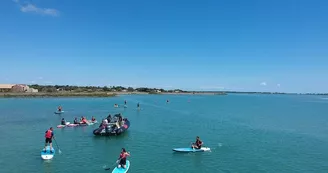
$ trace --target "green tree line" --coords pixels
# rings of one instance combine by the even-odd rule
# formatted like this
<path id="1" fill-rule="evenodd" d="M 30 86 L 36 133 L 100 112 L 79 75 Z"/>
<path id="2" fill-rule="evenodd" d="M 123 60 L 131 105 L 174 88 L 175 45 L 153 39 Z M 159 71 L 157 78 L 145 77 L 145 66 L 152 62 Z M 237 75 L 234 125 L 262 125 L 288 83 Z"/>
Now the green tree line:
<path id="1" fill-rule="evenodd" d="M 59 92 L 63 91 L 70 92 L 113 92 L 117 91 L 119 92 L 123 91 L 132 92 L 136 91 L 139 92 L 158 93 L 158 91 L 163 92 L 173 92 L 177 91 L 181 92 L 185 92 L 187 91 L 177 90 L 166 90 L 159 88 L 149 88 L 145 87 L 135 88 L 131 87 L 115 86 L 109 86 L 111 87 L 103 86 L 104 87 L 98 86 L 81 86 L 61 85 L 39 85 L 35 84 L 33 85 L 29 85 L 29 87 L 40 90 L 38 91 L 41 92 Z"/>

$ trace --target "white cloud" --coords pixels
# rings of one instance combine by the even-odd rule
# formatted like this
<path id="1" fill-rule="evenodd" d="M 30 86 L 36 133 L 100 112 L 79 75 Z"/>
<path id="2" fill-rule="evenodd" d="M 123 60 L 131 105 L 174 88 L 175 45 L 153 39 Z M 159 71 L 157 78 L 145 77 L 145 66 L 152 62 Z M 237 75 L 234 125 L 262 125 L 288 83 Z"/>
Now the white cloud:
<path id="1" fill-rule="evenodd" d="M 278 84 L 277 83 L 277 87 L 280 87 L 282 85 Z"/>
<path id="2" fill-rule="evenodd" d="M 42 80 L 44 78 L 42 77 L 38 77 L 38 79 Z"/>
<path id="3" fill-rule="evenodd" d="M 32 12 L 40 14 L 54 16 L 58 16 L 59 14 L 59 13 L 56 9 L 46 8 L 40 8 L 32 4 L 26 4 L 28 5 L 21 6 L 21 9 L 19 9 L 23 12 Z"/>
<path id="4" fill-rule="evenodd" d="M 262 82 L 261 84 L 260 82 L 260 85 L 265 86 L 268 84 L 266 82 Z"/>
<path id="5" fill-rule="evenodd" d="M 22 5 L 19 0 L 13 0 L 13 2 L 14 2 L 20 6 L 20 11 L 24 12 L 25 13 L 31 12 L 40 14 L 45 15 L 53 16 L 57 16 L 59 15 L 59 11 L 55 9 L 49 8 L 43 8 L 37 7 L 37 6 L 30 3 L 29 3 Z"/>

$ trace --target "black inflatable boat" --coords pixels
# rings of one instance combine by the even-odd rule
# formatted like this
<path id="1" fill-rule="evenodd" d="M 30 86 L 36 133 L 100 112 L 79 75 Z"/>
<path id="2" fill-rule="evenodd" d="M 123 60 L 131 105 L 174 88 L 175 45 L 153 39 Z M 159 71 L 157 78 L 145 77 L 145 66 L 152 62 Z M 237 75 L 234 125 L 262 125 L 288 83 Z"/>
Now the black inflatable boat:
<path id="1" fill-rule="evenodd" d="M 114 115 L 114 120 L 108 123 L 107 126 L 102 124 L 98 128 L 93 131 L 93 134 L 97 136 L 114 136 L 119 135 L 127 131 L 130 126 L 130 121 L 126 118 L 121 118 L 123 117 L 119 114 L 115 114 L 117 115 Z M 118 129 L 116 123 L 119 122 L 120 127 Z"/>

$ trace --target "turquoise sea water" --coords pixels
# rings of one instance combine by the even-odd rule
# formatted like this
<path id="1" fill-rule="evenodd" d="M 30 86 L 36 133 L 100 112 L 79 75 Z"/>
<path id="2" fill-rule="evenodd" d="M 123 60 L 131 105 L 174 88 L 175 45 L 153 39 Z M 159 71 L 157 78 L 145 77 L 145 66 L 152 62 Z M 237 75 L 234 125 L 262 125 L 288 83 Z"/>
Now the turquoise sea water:
<path id="1" fill-rule="evenodd" d="M 254 173 L 261 172 L 283 173 L 304 172 L 328 173 L 328 100 L 318 96 L 276 95 L 242 95 L 210 96 L 190 95 L 186 96 L 172 95 L 131 95 L 112 98 L 62 98 L 0 99 L 0 152 L 0 171 L 5 173 L 38 172 L 54 173 L 67 172 L 106 172 L 103 168 L 106 164 L 109 168 L 117 159 L 121 148 L 124 147 L 131 152 L 129 173 L 141 173 L 204 172 L 219 173 L 250 172 Z M 63 116 L 68 121 L 73 122 L 74 117 L 86 116 L 90 119 L 94 115 L 99 121 L 109 114 L 121 113 L 131 121 L 131 126 L 127 133 L 121 136 L 113 137 L 95 137 L 91 132 L 99 125 L 84 127 L 57 129 L 60 120 Z M 62 154 L 57 153 L 52 161 L 43 161 L 40 157 L 40 151 L 44 144 L 44 133 L 51 125 L 55 128 L 55 135 Z M 174 147 L 188 147 L 195 139 L 196 134 L 200 136 L 206 146 L 211 147 L 212 152 L 183 154 L 171 152 Z M 62 116 L 53 114 L 58 105 L 62 105 L 65 112 Z M 122 105 L 125 99 L 128 103 L 128 108 L 113 108 L 114 103 Z M 138 111 L 135 105 L 140 102 L 142 110 Z M 168 98 L 170 103 L 165 103 Z"/>

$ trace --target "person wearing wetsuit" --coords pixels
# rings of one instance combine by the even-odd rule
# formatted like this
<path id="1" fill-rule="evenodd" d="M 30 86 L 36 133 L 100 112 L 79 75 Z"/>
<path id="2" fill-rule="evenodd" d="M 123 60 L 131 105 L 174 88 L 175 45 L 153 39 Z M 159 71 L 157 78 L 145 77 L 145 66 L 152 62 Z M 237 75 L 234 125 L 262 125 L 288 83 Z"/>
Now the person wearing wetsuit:
<path id="1" fill-rule="evenodd" d="M 74 122 L 74 124 L 79 124 L 77 117 L 75 117 Z"/>
<path id="2" fill-rule="evenodd" d="M 201 147 L 203 144 L 203 143 L 200 139 L 198 135 L 196 138 L 196 142 L 192 144 L 192 148 L 195 149 L 201 149 Z"/>
<path id="3" fill-rule="evenodd" d="M 52 139 L 54 138 L 53 128 L 51 126 L 50 129 L 45 132 L 45 147 L 43 152 L 46 152 L 46 149 L 48 142 L 50 146 L 50 153 L 53 153 L 52 143 Z"/>
<path id="4" fill-rule="evenodd" d="M 123 167 L 125 170 L 126 168 L 126 158 L 131 155 L 130 154 L 129 152 L 126 152 L 125 148 L 122 148 L 122 150 L 118 159 L 119 162 L 118 167 L 118 168 Z"/>
<path id="5" fill-rule="evenodd" d="M 61 123 L 61 125 L 66 125 L 66 122 L 64 118 L 62 118 Z"/>

